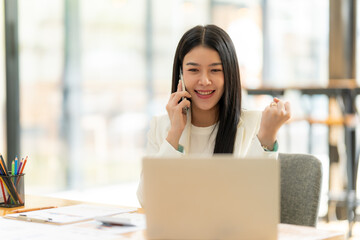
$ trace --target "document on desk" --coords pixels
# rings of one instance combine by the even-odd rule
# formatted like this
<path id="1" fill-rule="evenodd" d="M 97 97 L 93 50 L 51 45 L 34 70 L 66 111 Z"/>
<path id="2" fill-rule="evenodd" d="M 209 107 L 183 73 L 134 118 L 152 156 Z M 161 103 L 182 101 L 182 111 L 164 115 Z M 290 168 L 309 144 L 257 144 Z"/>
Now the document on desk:
<path id="1" fill-rule="evenodd" d="M 99 205 L 83 204 L 78 204 L 80 205 L 75 205 L 63 207 L 34 211 L 21 213 L 9 214 L 4 217 L 4 218 L 20 220 L 34 222 L 56 224 L 58 225 L 74 223 L 89 220 L 97 218 L 95 217 L 108 216 L 123 213 L 133 212 L 137 210 L 136 208 L 123 208 L 108 206 Z"/>
<path id="2" fill-rule="evenodd" d="M 81 223 L 66 225 L 54 225 L 37 223 L 21 221 L 15 221 L 0 217 L 0 227 L 1 239 L 12 240 L 26 239 L 27 240 L 37 240 L 60 239 L 76 239 L 97 240 L 101 239 L 112 240 L 125 240 L 130 238 L 123 236 L 116 232 L 105 231 L 101 228 L 89 228 L 84 225 L 86 223 L 94 222 L 96 221 L 81 222 Z M 78 224 L 83 224 L 79 226 Z"/>

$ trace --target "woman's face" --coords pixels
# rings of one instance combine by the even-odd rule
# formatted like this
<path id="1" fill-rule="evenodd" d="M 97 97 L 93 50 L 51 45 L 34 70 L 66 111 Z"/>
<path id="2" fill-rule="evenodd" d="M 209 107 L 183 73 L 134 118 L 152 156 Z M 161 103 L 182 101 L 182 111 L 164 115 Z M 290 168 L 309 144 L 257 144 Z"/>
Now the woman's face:
<path id="1" fill-rule="evenodd" d="M 194 48 L 185 55 L 183 62 L 183 76 L 186 88 L 187 91 L 191 94 L 192 110 L 213 110 L 217 105 L 224 91 L 224 76 L 222 64 L 218 52 L 210 48 L 199 46 Z"/>

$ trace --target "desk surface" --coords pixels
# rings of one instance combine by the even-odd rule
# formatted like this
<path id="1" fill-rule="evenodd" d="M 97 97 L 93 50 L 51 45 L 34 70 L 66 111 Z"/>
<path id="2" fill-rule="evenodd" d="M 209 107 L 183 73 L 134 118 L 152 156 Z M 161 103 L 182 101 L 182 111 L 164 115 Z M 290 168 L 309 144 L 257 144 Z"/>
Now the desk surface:
<path id="1" fill-rule="evenodd" d="M 278 239 L 283 240 L 316 240 L 345 240 L 344 233 L 320 230 L 312 227 L 299 226 L 295 225 L 283 224 L 279 224 L 278 228 L 279 230 L 279 235 Z M 0 216 L 3 216 L 7 214 L 16 209 L 31 208 L 35 208 L 55 205 L 59 207 L 62 206 L 68 206 L 83 203 L 85 202 L 69 200 L 54 198 L 47 197 L 26 195 L 25 203 L 25 207 L 11 208 L 12 209 L 4 208 L 0 208 Z M 146 240 L 146 230 L 129 233 L 122 235 L 130 238 L 128 239 L 135 239 Z M 137 212 L 144 212 L 140 208 Z"/>

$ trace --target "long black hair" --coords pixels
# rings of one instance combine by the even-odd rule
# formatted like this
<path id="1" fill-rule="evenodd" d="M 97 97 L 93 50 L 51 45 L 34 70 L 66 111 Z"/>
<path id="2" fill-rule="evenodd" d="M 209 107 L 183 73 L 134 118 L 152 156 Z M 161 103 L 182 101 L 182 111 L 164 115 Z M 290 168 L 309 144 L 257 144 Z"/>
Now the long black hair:
<path id="1" fill-rule="evenodd" d="M 182 66 L 185 55 L 195 47 L 200 46 L 208 47 L 217 51 L 220 57 L 222 64 L 224 76 L 224 92 L 218 103 L 219 105 L 218 130 L 215 142 L 214 154 L 217 153 L 233 153 L 235 138 L 236 136 L 237 126 L 240 120 L 241 108 L 241 90 L 240 73 L 235 48 L 231 39 L 227 33 L 222 29 L 214 25 L 208 25 L 204 26 L 196 26 L 186 32 L 179 41 L 174 58 L 172 81 L 172 93 L 177 91 L 180 69 Z"/>

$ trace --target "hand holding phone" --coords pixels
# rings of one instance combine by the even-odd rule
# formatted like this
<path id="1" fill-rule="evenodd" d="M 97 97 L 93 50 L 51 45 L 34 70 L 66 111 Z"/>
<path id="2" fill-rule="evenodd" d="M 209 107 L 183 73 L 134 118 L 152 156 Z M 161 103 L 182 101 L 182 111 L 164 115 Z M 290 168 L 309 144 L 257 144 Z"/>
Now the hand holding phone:
<path id="1" fill-rule="evenodd" d="M 190 103 L 189 99 L 191 96 L 186 90 L 182 74 L 181 68 L 180 68 L 178 81 L 177 88 L 171 95 L 168 103 L 166 107 L 171 124 L 166 140 L 176 149 L 178 149 L 179 141 L 182 133 L 185 128 L 187 121 L 188 116 L 187 115 L 187 109 L 189 109 L 191 103 Z"/>
<path id="2" fill-rule="evenodd" d="M 182 91 L 186 91 L 186 89 L 183 78 L 182 70 L 180 68 L 180 74 L 179 79 L 180 77 L 179 81 L 181 82 L 182 90 Z M 183 114 L 187 114 L 187 110 L 189 109 L 188 107 L 184 107 L 182 110 Z M 182 97 L 182 100 L 187 99 L 184 97 Z"/>

